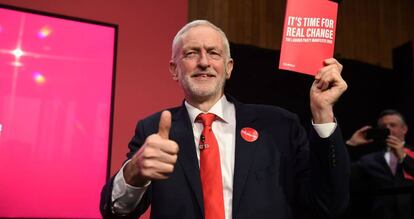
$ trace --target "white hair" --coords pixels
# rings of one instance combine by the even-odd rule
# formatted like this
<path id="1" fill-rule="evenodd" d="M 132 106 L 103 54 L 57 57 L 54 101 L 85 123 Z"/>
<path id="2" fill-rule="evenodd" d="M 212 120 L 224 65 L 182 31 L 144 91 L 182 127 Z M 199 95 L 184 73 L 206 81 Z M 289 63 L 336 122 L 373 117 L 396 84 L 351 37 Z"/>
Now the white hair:
<path id="1" fill-rule="evenodd" d="M 218 27 L 216 26 L 212 23 L 206 20 L 195 20 L 189 23 L 188 23 L 179 30 L 175 36 L 173 40 L 172 47 L 172 59 L 176 59 L 177 50 L 179 45 L 182 41 L 182 36 L 190 30 L 191 28 L 199 26 L 207 26 L 212 28 L 217 31 L 220 35 L 223 42 L 224 52 L 227 57 L 227 58 L 231 58 L 229 42 L 227 38 L 225 33 Z"/>

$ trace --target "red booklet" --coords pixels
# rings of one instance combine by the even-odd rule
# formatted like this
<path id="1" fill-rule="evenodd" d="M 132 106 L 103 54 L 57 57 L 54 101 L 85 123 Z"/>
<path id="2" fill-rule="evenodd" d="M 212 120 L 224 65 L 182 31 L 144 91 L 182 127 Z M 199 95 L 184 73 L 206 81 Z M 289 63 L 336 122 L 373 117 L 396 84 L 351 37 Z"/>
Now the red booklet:
<path id="1" fill-rule="evenodd" d="M 333 57 L 338 3 L 330 0 L 287 0 L 283 34 L 282 39 L 281 51 L 279 65 L 279 69 L 288 70 L 311 75 L 316 75 L 318 70 L 322 67 L 325 59 Z"/>

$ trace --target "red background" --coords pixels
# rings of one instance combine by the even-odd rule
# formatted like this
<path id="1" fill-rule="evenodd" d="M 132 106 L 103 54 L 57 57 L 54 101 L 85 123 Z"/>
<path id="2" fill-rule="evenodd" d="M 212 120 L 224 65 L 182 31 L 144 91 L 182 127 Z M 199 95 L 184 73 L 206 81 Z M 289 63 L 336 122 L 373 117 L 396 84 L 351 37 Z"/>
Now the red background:
<path id="1" fill-rule="evenodd" d="M 105 1 L 97 0 L 61 0 L 57 1 L 39 0 L 35 1 L 29 0 L 0 0 L 0 4 L 4 4 L 70 16 L 111 23 L 119 25 L 118 34 L 118 39 L 115 93 L 111 165 L 111 175 L 118 170 L 125 158 L 128 143 L 133 134 L 135 126 L 137 120 L 161 109 L 180 104 L 183 97 L 179 87 L 171 78 L 168 69 L 168 64 L 171 54 L 171 42 L 176 32 L 187 20 L 187 12 L 188 4 L 186 0 L 164 1 L 147 1 L 125 0 L 121 1 L 109 0 Z"/>

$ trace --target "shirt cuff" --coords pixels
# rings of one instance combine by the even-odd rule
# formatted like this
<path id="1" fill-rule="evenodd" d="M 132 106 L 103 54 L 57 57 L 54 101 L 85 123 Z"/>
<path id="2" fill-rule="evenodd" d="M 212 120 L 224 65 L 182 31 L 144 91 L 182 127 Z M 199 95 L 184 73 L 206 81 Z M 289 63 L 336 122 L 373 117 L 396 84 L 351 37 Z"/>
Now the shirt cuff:
<path id="1" fill-rule="evenodd" d="M 315 124 L 312 119 L 312 124 L 314 128 L 318 135 L 322 138 L 328 138 L 335 130 L 337 126 L 336 119 L 335 122 L 319 124 Z"/>
<path id="2" fill-rule="evenodd" d="M 141 187 L 137 187 L 130 185 L 125 181 L 123 171 L 125 167 L 130 161 L 129 159 L 122 167 L 115 177 L 113 184 L 113 188 L 111 197 L 112 205 L 111 209 L 114 214 L 126 214 L 130 213 L 134 210 L 141 200 L 143 196 L 151 182 L 148 182 L 145 186 Z"/>

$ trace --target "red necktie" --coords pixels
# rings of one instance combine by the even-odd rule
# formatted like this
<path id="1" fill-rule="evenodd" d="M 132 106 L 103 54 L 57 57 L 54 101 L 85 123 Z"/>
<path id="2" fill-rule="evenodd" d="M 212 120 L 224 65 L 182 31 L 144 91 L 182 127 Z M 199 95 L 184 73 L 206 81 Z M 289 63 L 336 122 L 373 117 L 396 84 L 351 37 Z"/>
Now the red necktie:
<path id="1" fill-rule="evenodd" d="M 220 155 L 217 141 L 212 130 L 212 122 L 215 120 L 216 116 L 210 113 L 206 114 L 201 113 L 197 118 L 197 121 L 202 121 L 204 127 L 202 133 L 200 137 L 200 142 L 199 146 L 200 150 L 200 173 L 202 185 L 203 196 L 205 215 L 205 219 L 225 219 L 224 204 L 223 193 L 222 178 L 220 160 Z"/>

